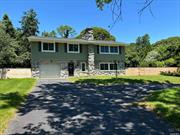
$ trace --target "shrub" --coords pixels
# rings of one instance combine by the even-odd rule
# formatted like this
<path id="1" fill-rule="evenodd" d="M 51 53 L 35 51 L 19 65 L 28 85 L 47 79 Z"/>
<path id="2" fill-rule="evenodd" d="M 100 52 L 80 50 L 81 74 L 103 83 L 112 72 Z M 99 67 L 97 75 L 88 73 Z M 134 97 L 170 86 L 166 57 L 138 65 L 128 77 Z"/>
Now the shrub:
<path id="1" fill-rule="evenodd" d="M 166 60 L 165 59 L 165 64 L 167 67 L 170 66 L 174 66 L 176 63 L 175 59 L 171 58 L 170 58 Z"/>
<path id="2" fill-rule="evenodd" d="M 180 77 L 180 70 L 178 70 L 174 72 L 167 71 L 169 72 L 163 72 L 159 73 L 162 75 L 171 76 L 176 76 Z"/>
<path id="3" fill-rule="evenodd" d="M 166 64 L 162 61 L 156 61 L 155 63 L 157 67 L 164 67 L 165 65 Z"/>

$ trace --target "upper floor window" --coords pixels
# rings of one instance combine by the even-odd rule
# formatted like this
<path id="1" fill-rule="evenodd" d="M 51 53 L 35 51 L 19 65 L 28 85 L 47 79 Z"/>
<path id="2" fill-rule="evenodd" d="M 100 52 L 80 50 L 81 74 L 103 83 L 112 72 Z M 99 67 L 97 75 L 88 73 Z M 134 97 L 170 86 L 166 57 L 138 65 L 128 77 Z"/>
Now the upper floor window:
<path id="1" fill-rule="evenodd" d="M 110 53 L 119 53 L 119 47 L 117 46 L 110 46 Z"/>
<path id="2" fill-rule="evenodd" d="M 55 44 L 54 43 L 50 43 L 42 42 L 41 44 L 41 48 L 42 52 L 55 52 Z"/>
<path id="3" fill-rule="evenodd" d="M 109 53 L 109 47 L 107 46 L 100 46 L 100 52 L 103 53 Z"/>
<path id="4" fill-rule="evenodd" d="M 68 53 L 79 53 L 79 44 L 68 44 Z"/>
<path id="5" fill-rule="evenodd" d="M 100 48 L 100 54 L 118 54 L 119 52 L 119 46 L 99 46 Z"/>

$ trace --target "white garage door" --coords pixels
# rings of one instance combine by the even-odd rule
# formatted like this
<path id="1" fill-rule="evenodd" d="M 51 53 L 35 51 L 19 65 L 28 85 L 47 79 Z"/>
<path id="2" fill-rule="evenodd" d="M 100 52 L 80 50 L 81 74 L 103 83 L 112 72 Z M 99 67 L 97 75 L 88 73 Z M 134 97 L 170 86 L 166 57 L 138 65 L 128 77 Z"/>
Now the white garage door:
<path id="1" fill-rule="evenodd" d="M 60 72 L 60 65 L 56 64 L 40 64 L 40 78 L 59 78 Z"/>

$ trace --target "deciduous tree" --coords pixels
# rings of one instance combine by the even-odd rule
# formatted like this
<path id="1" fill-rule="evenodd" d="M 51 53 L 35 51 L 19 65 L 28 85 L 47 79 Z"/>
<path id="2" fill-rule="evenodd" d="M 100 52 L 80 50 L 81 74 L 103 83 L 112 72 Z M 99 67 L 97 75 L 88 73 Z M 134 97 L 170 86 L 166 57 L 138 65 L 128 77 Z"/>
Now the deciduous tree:
<path id="1" fill-rule="evenodd" d="M 47 37 L 56 37 L 57 34 L 54 30 L 50 32 L 43 31 L 45 32 L 42 32 L 42 36 Z"/>
<path id="2" fill-rule="evenodd" d="M 93 35 L 95 40 L 102 40 L 111 41 L 115 41 L 116 40 L 114 36 L 109 33 L 106 29 L 99 27 L 92 27 L 93 31 Z M 80 35 L 77 36 L 77 38 L 82 38 L 85 33 L 85 29 L 81 31 Z"/>
<path id="3" fill-rule="evenodd" d="M 57 33 L 63 38 L 65 38 L 74 37 L 76 34 L 75 30 L 70 26 L 66 25 L 61 25 L 61 26 L 57 28 Z"/>

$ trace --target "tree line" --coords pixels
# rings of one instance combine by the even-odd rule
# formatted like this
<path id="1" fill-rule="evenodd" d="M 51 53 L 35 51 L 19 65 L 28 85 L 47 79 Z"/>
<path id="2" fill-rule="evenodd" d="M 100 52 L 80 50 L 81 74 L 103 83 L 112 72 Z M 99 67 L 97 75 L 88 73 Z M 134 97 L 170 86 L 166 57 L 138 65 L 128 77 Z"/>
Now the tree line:
<path id="1" fill-rule="evenodd" d="M 35 36 L 40 35 L 46 37 L 51 37 L 72 38 L 82 38 L 85 32 L 85 29 L 81 31 L 79 35 L 78 35 L 73 27 L 67 25 L 63 25 L 59 26 L 56 30 L 49 31 L 45 31 L 40 34 L 39 29 L 39 24 L 38 17 L 36 13 L 33 9 L 31 9 L 25 12 L 24 12 L 22 17 L 20 21 L 20 28 L 15 28 L 12 23 L 8 15 L 5 13 L 0 22 L 0 68 L 21 67 L 31 67 L 30 60 L 31 62 L 31 47 L 27 37 L 31 36 Z M 125 63 L 126 67 L 155 67 L 176 66 L 180 66 L 180 37 L 173 37 L 159 41 L 153 44 L 150 43 L 150 35 L 146 34 L 141 36 L 136 39 L 135 43 L 131 43 L 126 46 L 125 59 Z M 116 41 L 116 38 L 109 32 L 105 29 L 100 27 L 92 27 L 93 31 L 94 39 L 99 40 Z"/>
<path id="2" fill-rule="evenodd" d="M 137 38 L 135 43 L 132 43 L 126 47 L 125 60 L 126 67 L 180 67 L 180 37 L 172 37 L 165 39 L 159 41 L 153 44 L 150 44 L 150 38 L 148 34 L 144 34 L 146 35 Z"/>
<path id="3" fill-rule="evenodd" d="M 15 28 L 12 23 L 12 22 L 7 14 L 4 14 L 1 21 L 0 22 L 0 68 L 19 67 L 30 67 L 30 58 L 31 52 L 30 54 L 31 49 L 30 42 L 29 44 L 28 37 L 31 36 L 35 36 L 39 33 L 38 28 L 39 30 L 38 24 L 39 26 L 39 23 L 36 12 L 32 9 L 29 10 L 23 13 L 23 15 L 20 21 L 19 20 L 20 26 L 20 28 Z"/>

